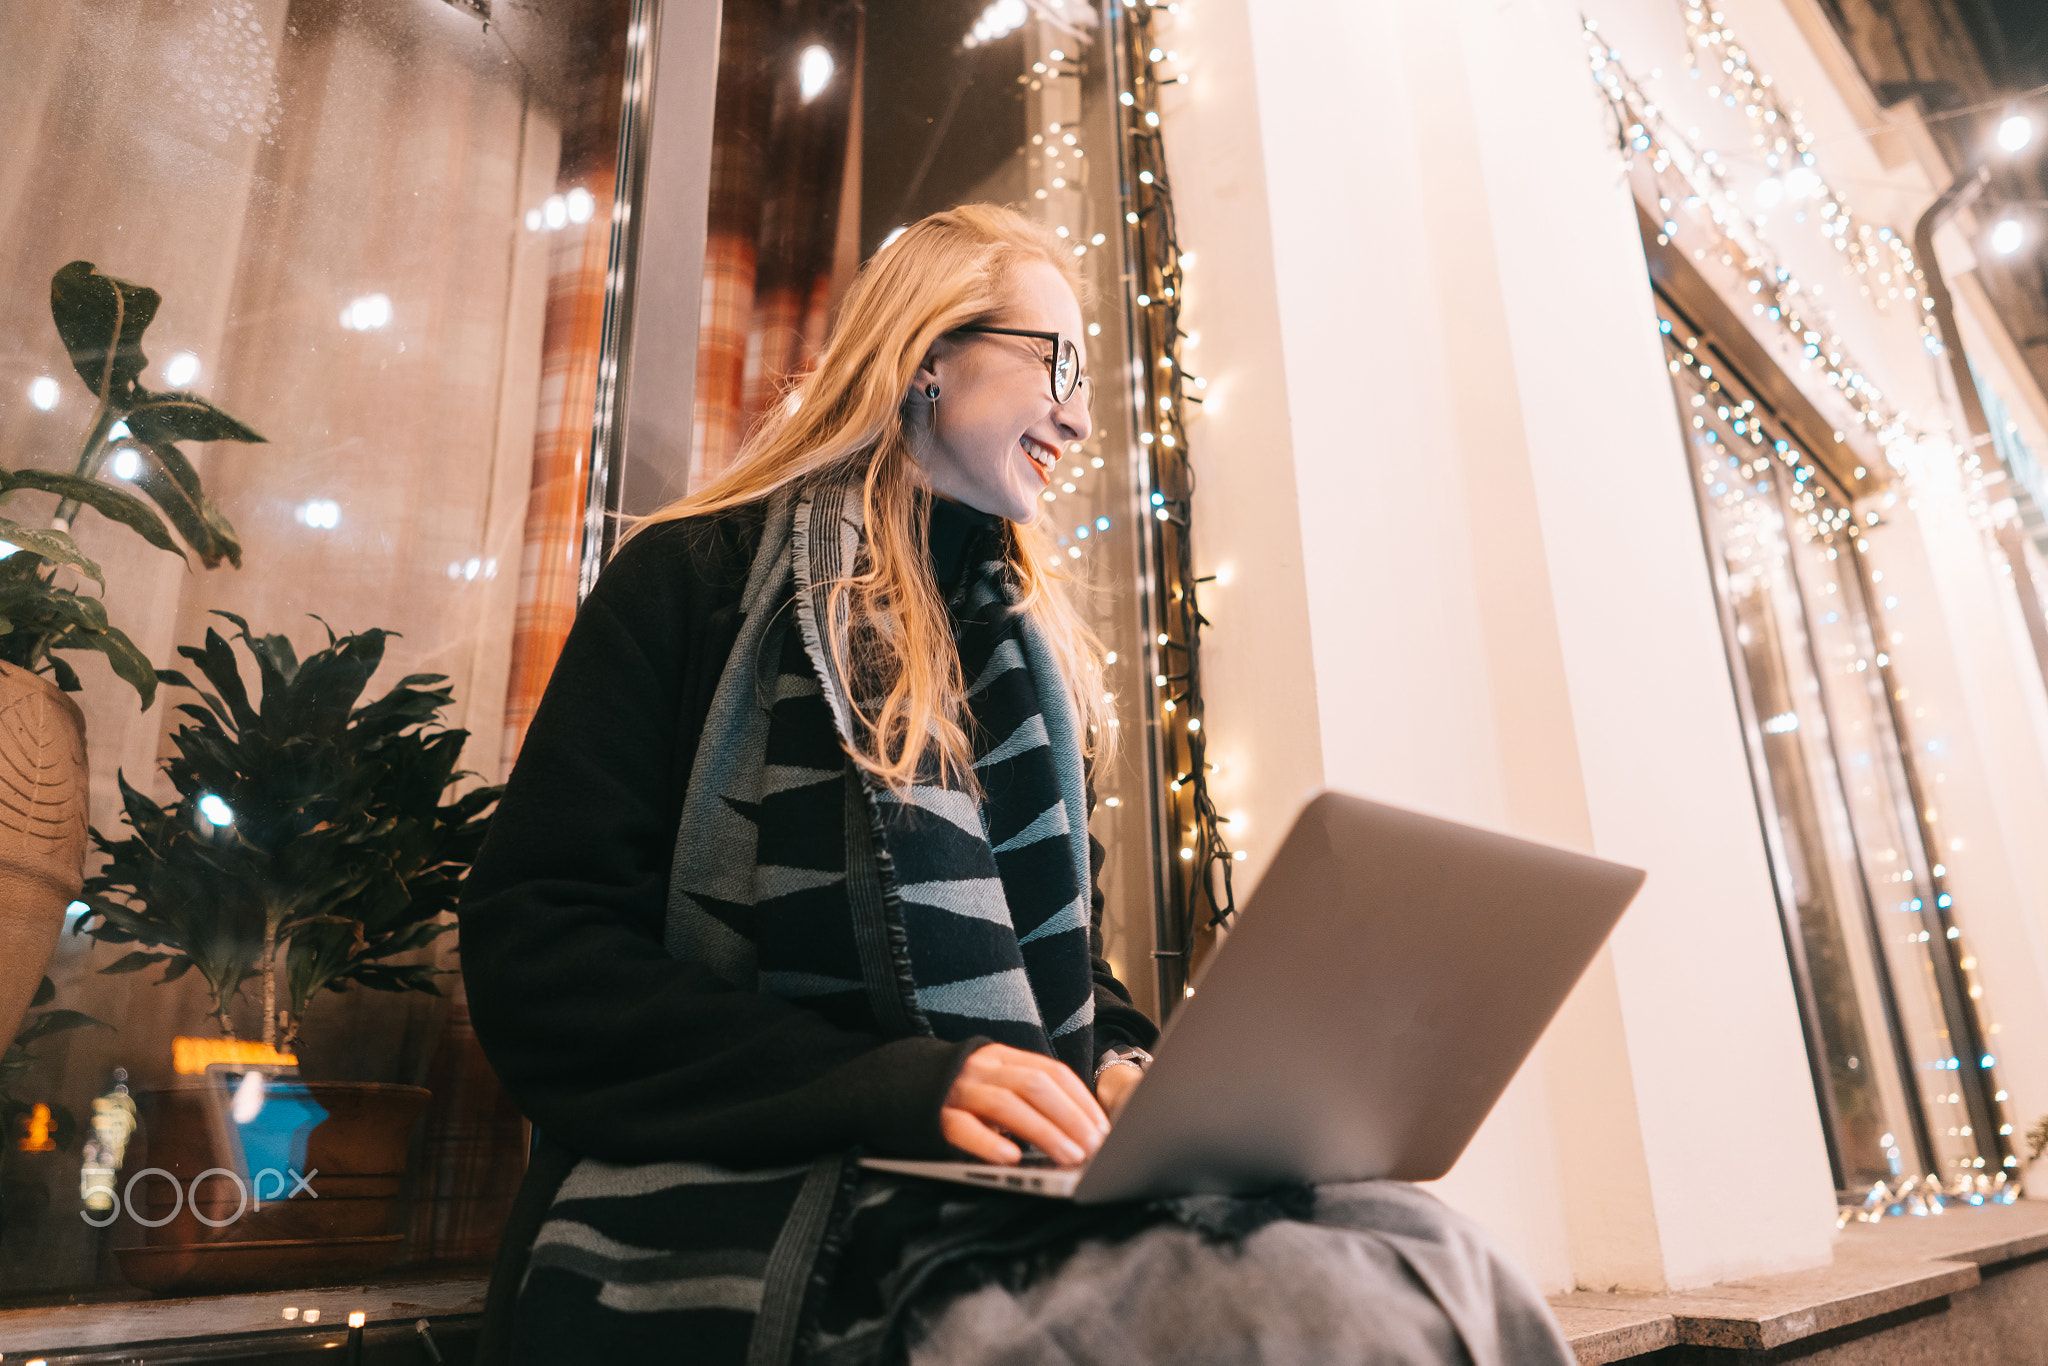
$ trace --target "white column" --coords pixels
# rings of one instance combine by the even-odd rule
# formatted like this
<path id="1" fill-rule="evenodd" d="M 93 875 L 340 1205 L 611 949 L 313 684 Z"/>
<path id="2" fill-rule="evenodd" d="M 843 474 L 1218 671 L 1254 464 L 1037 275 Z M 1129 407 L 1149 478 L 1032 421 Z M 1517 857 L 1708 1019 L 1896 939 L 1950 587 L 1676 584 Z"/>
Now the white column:
<path id="1" fill-rule="evenodd" d="M 1297 787 L 1316 781 L 1573 846 L 1650 869 L 1650 882 L 1610 947 L 1441 1192 L 1488 1223 L 1546 1285 L 1676 1287 L 1828 1259 L 1833 1194 L 1682 450 L 1633 218 L 1567 3 L 1545 0 L 1402 4 L 1394 0 L 1188 0 L 1178 42 L 1194 83 L 1165 125 L 1186 247 L 1198 253 L 1189 306 L 1204 337 L 1196 358 L 1226 402 L 1193 433 L 1203 483 L 1195 525 L 1205 561 L 1228 557 L 1265 575 L 1259 595 L 1222 590 L 1211 650 L 1210 729 L 1259 757 L 1270 738 Z M 1255 792 L 1254 829 L 1286 819 L 1283 783 Z M 1278 667 L 1228 659 L 1253 638 Z M 1305 625 L 1310 695 L 1292 673 Z"/>

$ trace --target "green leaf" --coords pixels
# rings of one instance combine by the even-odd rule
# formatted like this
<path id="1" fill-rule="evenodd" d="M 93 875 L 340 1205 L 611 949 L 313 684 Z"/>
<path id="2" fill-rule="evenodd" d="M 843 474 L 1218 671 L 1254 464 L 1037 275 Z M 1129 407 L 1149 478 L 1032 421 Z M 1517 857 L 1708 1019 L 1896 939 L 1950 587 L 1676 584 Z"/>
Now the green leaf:
<path id="1" fill-rule="evenodd" d="M 235 723 L 221 699 L 190 681 L 188 677 L 178 670 L 157 669 L 158 682 L 185 688 L 198 694 L 208 708 L 226 727 L 233 728 Z M 201 710 L 188 706 L 180 706 L 179 711 L 188 712 L 203 721 L 204 715 Z"/>
<path id="2" fill-rule="evenodd" d="M 179 653 L 197 665 L 226 705 L 234 728 L 239 731 L 252 729 L 258 724 L 258 715 L 250 704 L 238 661 L 228 641 L 210 627 L 206 635 L 204 647 L 179 647 Z"/>
<path id="3" fill-rule="evenodd" d="M 166 961 L 174 955 L 136 951 L 126 955 L 100 970 L 100 973 L 109 975 L 130 973 L 142 970 L 155 963 Z"/>
<path id="4" fill-rule="evenodd" d="M 53 655 L 46 656 L 46 661 L 60 690 L 67 692 L 82 692 L 83 685 L 76 672 L 69 663 Z"/>
<path id="5" fill-rule="evenodd" d="M 29 469 L 8 472 L 0 470 L 0 492 L 21 489 L 51 493 L 92 507 L 104 515 L 129 527 L 155 547 L 184 557 L 162 520 L 144 503 L 133 495 L 98 480 L 80 478 L 74 475 Z"/>
<path id="6" fill-rule="evenodd" d="M 52 563 L 66 565 L 92 579 L 104 590 L 105 584 L 103 575 L 97 564 L 83 554 L 68 534 L 59 530 L 24 527 L 8 518 L 0 517 L 0 539 L 33 553 Z"/>
<path id="7" fill-rule="evenodd" d="M 141 348 L 142 337 L 162 302 L 156 290 L 100 273 L 91 262 L 80 260 L 68 264 L 54 274 L 51 284 L 51 310 L 56 329 L 77 372 L 96 396 L 124 405 L 148 361 Z"/>
<path id="8" fill-rule="evenodd" d="M 157 684 L 155 668 L 125 633 L 109 625 L 90 633 L 74 633 L 53 643 L 53 648 L 89 648 L 97 650 L 105 655 L 117 676 L 135 688 L 141 701 L 141 709 L 146 711 L 153 705 Z"/>
<path id="9" fill-rule="evenodd" d="M 63 1009 L 45 1011 L 28 1022 L 16 1036 L 15 1043 L 24 1046 L 51 1035 L 85 1027 L 114 1028 L 105 1022 L 79 1011 Z"/>
<path id="10" fill-rule="evenodd" d="M 212 442 L 226 440 L 247 443 L 264 443 L 267 439 L 199 395 L 186 392 L 154 393 L 138 389 L 136 404 L 125 417 L 132 433 L 146 444 L 167 444 L 178 441 Z"/>
<path id="11" fill-rule="evenodd" d="M 198 473 L 173 443 L 146 443 L 143 448 L 149 457 L 134 482 L 164 513 L 171 524 L 200 557 L 206 568 L 214 568 L 224 559 L 241 568 L 241 545 L 233 526 L 215 504 L 204 495 Z"/>

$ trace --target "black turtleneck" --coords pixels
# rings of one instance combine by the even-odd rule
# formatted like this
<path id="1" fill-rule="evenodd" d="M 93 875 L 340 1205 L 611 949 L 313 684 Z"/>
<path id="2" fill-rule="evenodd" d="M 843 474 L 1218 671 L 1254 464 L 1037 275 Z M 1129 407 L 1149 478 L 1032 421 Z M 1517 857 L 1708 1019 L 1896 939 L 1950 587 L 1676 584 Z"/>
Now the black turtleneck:
<path id="1" fill-rule="evenodd" d="M 1005 521 L 998 515 L 982 512 L 964 504 L 934 496 L 930 499 L 928 546 L 935 579 L 942 598 L 951 604 L 970 569 L 999 550 Z"/>

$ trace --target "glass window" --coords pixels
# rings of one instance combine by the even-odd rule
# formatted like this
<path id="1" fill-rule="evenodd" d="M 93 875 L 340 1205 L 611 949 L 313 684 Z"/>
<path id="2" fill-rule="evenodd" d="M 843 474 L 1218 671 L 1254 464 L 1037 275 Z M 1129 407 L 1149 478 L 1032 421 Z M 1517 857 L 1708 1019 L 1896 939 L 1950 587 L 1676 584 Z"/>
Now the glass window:
<path id="1" fill-rule="evenodd" d="M 1661 323 L 1689 452 L 1735 688 L 1837 1185 L 1852 1204 L 1878 1183 L 1932 1175 L 1946 1188 L 2004 1171 L 2011 1151 L 2000 1130 L 2007 1122 L 1975 1002 L 1982 994 L 1920 824 L 1917 779 L 1893 706 L 1889 656 L 1858 540 L 1858 521 L 1842 489 L 1681 313 L 1667 309 Z"/>
<path id="2" fill-rule="evenodd" d="M 2025 530 L 2037 553 L 2048 554 L 2048 515 L 2044 515 L 2044 508 L 2048 508 L 2048 470 L 2043 469 L 2040 459 L 2028 444 L 2004 399 L 1982 373 L 1973 368 L 1972 373 L 1989 428 L 1993 446 L 2004 466 L 2019 486 L 2014 492 Z"/>
<path id="3" fill-rule="evenodd" d="M 1084 310 L 1093 435 L 1069 451 L 1044 499 L 1064 568 L 1092 590 L 1084 598 L 1093 628 L 1114 656 L 1107 679 L 1119 700 L 1120 757 L 1113 770 L 1094 775 L 1099 805 L 1091 828 L 1111 850 L 1104 874 L 1106 952 L 1141 1006 L 1157 1014 L 1142 705 L 1151 681 L 1143 673 L 1139 483 L 1126 383 L 1114 56 L 1098 9 L 1075 0 L 1027 6 L 1020 0 L 884 0 L 806 5 L 804 23 L 788 24 L 764 0 L 724 0 L 690 482 L 696 484 L 728 467 L 749 427 L 822 345 L 833 307 L 861 264 L 907 225 L 930 213 L 971 201 L 1011 205 L 1051 226 L 1072 251 L 1094 294 Z M 773 178 L 758 174 L 764 164 L 788 169 Z"/>
<path id="4" fill-rule="evenodd" d="M 101 897 L 143 919 L 76 907 L 48 963 L 49 990 L 26 1013 L 33 1042 L 0 1065 L 7 1126 L 0 1172 L 0 1292 L 13 1301 L 323 1282 L 487 1262 L 524 1162 L 525 1126 L 492 1080 L 468 1026 L 446 914 L 415 926 L 392 906 L 446 907 L 451 887 L 416 867 L 398 902 L 341 844 L 403 866 L 392 831 L 504 775 L 573 613 L 629 32 L 627 3 L 305 5 L 282 0 L 71 0 L 0 10 L 0 241 L 0 461 L 11 471 L 86 478 L 94 491 L 69 528 L 106 587 L 67 567 L 51 585 L 99 602 L 146 666 L 181 668 L 197 689 L 166 681 L 150 708 L 94 649 L 29 650 L 15 605 L 0 614 L 0 656 L 39 665 L 75 691 L 89 757 L 91 827 L 117 847 L 154 821 L 193 861 L 91 858 Z M 465 773 L 444 796 L 429 765 L 402 795 L 359 749 L 290 745 L 317 729 L 283 713 L 368 703 L 403 685 L 421 691 L 414 716 L 469 736 L 434 754 Z M 23 549 L 40 553 L 60 496 L 29 479 L 0 505 Z M 27 603 L 50 572 L 19 556 L 0 567 L 10 604 Z M 236 745 L 226 759 L 191 737 L 215 707 Z M 117 296 L 131 330 L 107 378 L 99 369 Z M 437 834 L 429 847 L 459 872 L 462 840 Z M 213 786 L 175 786 L 160 759 Z M 350 661 L 376 665 L 359 693 Z M 219 634 L 211 659 L 180 658 Z"/>

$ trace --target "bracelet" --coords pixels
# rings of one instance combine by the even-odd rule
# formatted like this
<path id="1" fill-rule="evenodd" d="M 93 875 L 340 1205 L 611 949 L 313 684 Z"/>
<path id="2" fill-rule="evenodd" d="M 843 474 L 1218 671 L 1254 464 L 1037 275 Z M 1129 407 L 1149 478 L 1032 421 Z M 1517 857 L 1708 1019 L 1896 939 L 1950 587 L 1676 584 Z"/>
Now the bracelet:
<path id="1" fill-rule="evenodd" d="M 1152 1059 L 1151 1055 L 1142 1048 L 1112 1048 L 1094 1072 L 1094 1080 L 1098 1082 L 1105 1071 L 1114 1066 L 1130 1066 L 1136 1068 L 1143 1074 Z"/>

